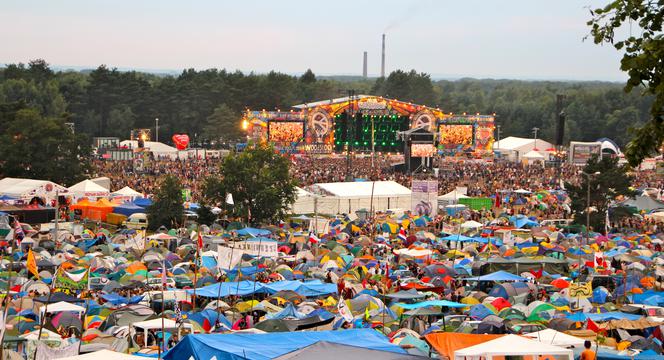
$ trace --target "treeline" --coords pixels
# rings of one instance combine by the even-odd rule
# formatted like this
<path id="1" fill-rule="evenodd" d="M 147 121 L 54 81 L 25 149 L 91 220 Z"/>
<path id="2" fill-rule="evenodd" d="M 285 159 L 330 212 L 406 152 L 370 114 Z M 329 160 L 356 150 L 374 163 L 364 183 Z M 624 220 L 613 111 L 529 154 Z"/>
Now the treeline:
<path id="1" fill-rule="evenodd" d="M 27 64 L 12 64 L 0 70 L 0 104 L 22 103 L 47 116 L 64 117 L 75 124 L 76 131 L 93 136 L 115 136 L 125 139 L 132 128 L 154 128 L 155 118 L 159 118 L 160 140 L 169 142 L 173 133 L 188 133 L 193 143 L 232 141 L 241 137 L 239 118 L 245 109 L 288 109 L 295 104 L 344 96 L 347 89 L 355 89 L 358 94 L 374 94 L 441 108 L 444 112 L 496 114 L 504 136 L 531 136 L 532 127 L 540 128 L 541 137 L 552 139 L 554 132 L 556 94 L 566 94 L 567 139 L 590 141 L 602 137 L 612 138 L 622 145 L 629 140 L 628 128 L 646 122 L 651 99 L 636 93 L 624 94 L 621 84 L 594 82 L 567 82 L 463 79 L 455 81 L 432 81 L 429 75 L 412 71 L 394 71 L 386 78 L 377 79 L 318 77 L 309 69 L 301 77 L 275 72 L 265 74 L 245 73 L 214 69 L 197 71 L 192 69 L 185 70 L 177 77 L 135 72 L 124 72 L 104 66 L 85 72 L 53 71 L 44 60 L 34 60 Z"/>

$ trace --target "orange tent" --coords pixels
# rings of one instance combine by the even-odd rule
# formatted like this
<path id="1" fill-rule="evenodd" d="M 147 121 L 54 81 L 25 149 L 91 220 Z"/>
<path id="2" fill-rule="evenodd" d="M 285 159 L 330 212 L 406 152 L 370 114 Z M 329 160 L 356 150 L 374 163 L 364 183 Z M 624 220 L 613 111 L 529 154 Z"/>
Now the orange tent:
<path id="1" fill-rule="evenodd" d="M 87 218 L 94 220 L 106 221 L 107 214 L 112 212 L 115 205 L 107 199 L 103 198 L 92 204 L 88 207 Z"/>
<path id="2" fill-rule="evenodd" d="M 425 336 L 426 341 L 440 354 L 442 358 L 454 359 L 454 352 L 458 350 L 486 342 L 503 336 L 504 335 L 482 334 L 472 334 L 456 333 L 440 332 L 438 333 L 430 333 Z"/>
<path id="3" fill-rule="evenodd" d="M 91 202 L 86 198 L 84 198 L 77 203 L 71 206 L 72 211 L 73 210 L 79 210 L 82 218 L 86 218 L 88 209 L 93 203 Z"/>

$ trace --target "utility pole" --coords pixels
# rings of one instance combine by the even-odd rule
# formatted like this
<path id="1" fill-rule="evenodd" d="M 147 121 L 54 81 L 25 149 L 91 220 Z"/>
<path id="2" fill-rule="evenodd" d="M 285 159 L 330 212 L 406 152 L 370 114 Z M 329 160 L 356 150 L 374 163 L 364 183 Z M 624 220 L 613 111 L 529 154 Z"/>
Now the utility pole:
<path id="1" fill-rule="evenodd" d="M 155 142 L 159 142 L 159 118 L 155 118 Z"/>
<path id="2" fill-rule="evenodd" d="M 534 144 L 535 149 L 537 149 L 537 136 L 539 130 L 541 130 L 537 127 L 533 127 L 532 132 L 533 130 L 534 138 L 534 142 L 535 140 Z"/>

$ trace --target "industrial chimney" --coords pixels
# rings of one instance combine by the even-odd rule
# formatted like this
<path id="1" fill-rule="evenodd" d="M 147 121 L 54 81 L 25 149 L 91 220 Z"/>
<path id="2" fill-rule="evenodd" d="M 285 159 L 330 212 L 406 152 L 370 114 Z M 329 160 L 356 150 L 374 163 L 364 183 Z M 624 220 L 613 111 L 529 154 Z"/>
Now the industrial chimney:
<path id="1" fill-rule="evenodd" d="M 367 59 L 368 55 L 366 51 L 364 51 L 363 56 L 363 77 L 366 78 L 367 78 L 368 74 Z"/>
<path id="2" fill-rule="evenodd" d="M 385 34 L 382 34 L 382 46 L 381 65 L 381 77 L 385 77 Z"/>

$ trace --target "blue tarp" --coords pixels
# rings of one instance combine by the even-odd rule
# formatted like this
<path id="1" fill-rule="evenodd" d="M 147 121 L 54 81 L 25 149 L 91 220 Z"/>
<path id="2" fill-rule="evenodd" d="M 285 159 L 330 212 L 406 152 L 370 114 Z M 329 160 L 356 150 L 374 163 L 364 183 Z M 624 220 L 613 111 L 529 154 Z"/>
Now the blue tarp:
<path id="1" fill-rule="evenodd" d="M 132 203 L 125 203 L 115 207 L 113 210 L 113 213 L 124 215 L 128 217 L 135 213 L 141 213 L 145 212 L 145 208 L 139 206 Z"/>
<path id="2" fill-rule="evenodd" d="M 206 297 L 223 297 L 233 295 L 245 296 L 255 293 L 261 293 L 274 294 L 283 290 L 290 290 L 306 297 L 322 296 L 337 293 L 337 288 L 336 284 L 331 284 L 323 283 L 319 280 L 307 282 L 294 281 L 283 281 L 266 284 L 252 281 L 226 282 L 213 284 L 200 288 L 196 288 L 196 295 Z M 188 293 L 193 294 L 194 290 L 187 290 Z"/>
<path id="3" fill-rule="evenodd" d="M 308 331 L 293 333 L 281 333 L 249 334 L 245 333 L 223 334 L 188 335 L 164 356 L 165 360 L 186 359 L 209 359 L 214 357 L 218 360 L 239 360 L 243 359 L 264 360 L 272 359 L 291 352 L 308 346 L 320 341 L 324 341 L 369 349 L 387 351 L 400 354 L 406 354 L 405 350 L 396 345 L 390 343 L 387 337 L 372 329 L 352 329 L 341 331 Z"/>
<path id="4" fill-rule="evenodd" d="M 458 234 L 454 235 L 453 233 L 453 235 L 449 235 L 441 238 L 441 240 L 450 241 L 457 241 L 462 242 L 471 241 L 473 238 L 466 236 Z"/>
<path id="5" fill-rule="evenodd" d="M 151 205 L 152 205 L 152 200 L 151 200 L 147 198 L 136 198 L 133 202 L 134 205 L 145 208 Z"/>
<path id="6" fill-rule="evenodd" d="M 527 281 L 527 279 L 501 270 L 496 272 L 481 276 L 477 277 L 466 278 L 466 280 L 471 281 Z"/>
<path id="7" fill-rule="evenodd" d="M 241 229 L 237 231 L 237 234 L 241 236 L 253 236 L 251 237 L 265 236 L 270 235 L 270 231 L 269 230 L 246 227 L 248 228 Z"/>
<path id="8" fill-rule="evenodd" d="M 642 304 L 654 306 L 661 306 L 664 302 L 664 292 L 656 292 L 652 290 L 649 290 L 641 294 L 633 294 L 632 299 L 633 303 L 638 304 Z"/>
<path id="9" fill-rule="evenodd" d="M 430 306 L 439 306 L 457 308 L 463 308 L 469 305 L 445 300 L 432 300 L 430 301 L 419 302 L 413 304 L 397 303 L 397 305 L 405 309 L 415 309 Z"/>
<path id="10" fill-rule="evenodd" d="M 576 313 L 568 315 L 567 316 L 568 319 L 576 322 L 582 322 L 589 318 L 595 322 L 600 321 L 619 320 L 623 319 L 630 320 L 638 320 L 643 316 L 638 315 L 620 312 L 607 312 L 605 313 Z"/>

